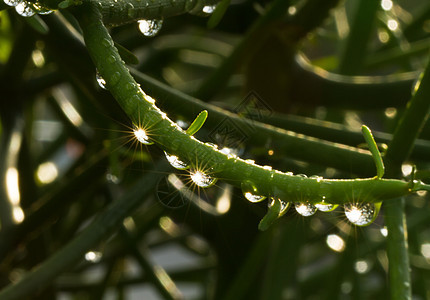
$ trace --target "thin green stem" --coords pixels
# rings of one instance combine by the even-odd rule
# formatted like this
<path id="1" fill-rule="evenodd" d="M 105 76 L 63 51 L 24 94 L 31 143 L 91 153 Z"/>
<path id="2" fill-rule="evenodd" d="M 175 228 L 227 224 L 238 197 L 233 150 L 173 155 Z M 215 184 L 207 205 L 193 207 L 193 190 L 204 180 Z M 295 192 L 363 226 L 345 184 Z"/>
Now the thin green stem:
<path id="1" fill-rule="evenodd" d="M 365 1 L 357 0 L 353 2 L 356 5 L 354 15 L 351 21 L 350 31 L 341 53 L 340 59 L 339 72 L 345 75 L 354 75 L 358 74 L 363 64 L 364 59 L 367 53 L 367 47 L 375 22 L 376 13 L 380 5 L 380 1 Z M 364 23 L 363 20 L 367 20 Z"/>
<path id="2" fill-rule="evenodd" d="M 408 158 L 411 152 L 415 141 L 428 118 L 430 111 L 430 59 L 422 78 L 418 89 L 408 104 L 407 109 L 403 115 L 395 131 L 392 142 L 390 143 L 384 159 L 387 163 L 387 176 L 396 176 L 400 171 L 401 164 Z M 407 238 L 406 217 L 404 211 L 404 203 L 405 199 L 403 197 L 395 200 L 385 207 L 385 216 L 384 216 L 388 231 L 387 249 L 389 260 L 389 272 L 391 299 L 411 299 L 411 284 L 409 266 L 409 259 L 407 245 Z"/>

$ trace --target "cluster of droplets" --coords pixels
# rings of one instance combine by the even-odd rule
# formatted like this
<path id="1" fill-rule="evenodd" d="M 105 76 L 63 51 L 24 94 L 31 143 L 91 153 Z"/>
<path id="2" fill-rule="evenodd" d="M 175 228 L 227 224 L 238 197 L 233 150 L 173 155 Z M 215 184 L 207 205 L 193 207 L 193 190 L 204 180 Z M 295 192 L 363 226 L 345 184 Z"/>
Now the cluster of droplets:
<path id="1" fill-rule="evenodd" d="M 373 222 L 378 212 L 374 203 L 359 203 L 355 204 L 345 204 L 344 209 L 345 215 L 349 222 L 358 226 L 367 226 Z M 296 202 L 294 205 L 295 211 L 303 217 L 308 217 L 314 215 L 318 210 L 322 212 L 330 212 L 336 209 L 339 205 L 335 204 L 326 203 L 324 196 L 322 202 L 314 204 L 308 201 Z M 244 197 L 249 201 L 253 203 L 261 202 L 266 199 L 266 196 L 258 192 L 258 187 L 248 180 L 242 182 L 241 186 Z M 281 207 L 281 213 L 279 213 L 279 217 L 286 213 L 291 203 L 280 199 Z M 273 206 L 273 197 L 271 202 L 269 200 L 269 207 Z M 267 166 L 265 169 L 269 169 Z M 304 178 L 304 175 L 300 176 Z"/>
<path id="2" fill-rule="evenodd" d="M 30 17 L 36 14 L 46 15 L 51 13 L 54 11 L 49 9 L 48 9 L 36 2 L 36 3 L 29 2 L 21 0 L 3 0 L 6 5 L 13 7 L 15 7 L 16 12 L 20 15 L 24 17 Z"/>
<path id="3" fill-rule="evenodd" d="M 378 211 L 373 203 L 360 203 L 356 204 L 344 204 L 345 217 L 353 224 L 359 226 L 365 226 L 372 223 Z M 309 201 L 302 201 L 294 203 L 294 207 L 297 213 L 305 217 L 313 216 L 318 210 L 322 212 L 329 212 L 334 210 L 339 206 L 335 204 L 327 203 L 325 197 L 322 197 L 321 202 L 314 204 Z M 217 178 L 212 176 L 206 171 L 192 167 L 189 172 L 191 181 L 197 186 L 201 188 L 208 188 L 216 183 Z M 242 191 L 245 198 L 252 203 L 257 203 L 265 200 L 268 196 L 260 192 L 255 184 L 248 180 L 244 180 L 241 184 Z M 172 167 L 179 170 L 185 170 L 190 168 L 189 164 L 182 160 L 178 156 L 164 152 L 167 160 Z M 145 145 L 149 145 L 153 143 L 148 136 L 147 132 L 142 127 L 135 127 L 133 133 L 136 139 L 141 143 Z M 215 144 L 205 143 L 209 146 L 233 159 L 237 158 L 233 149 L 225 148 L 218 150 Z M 278 218 L 288 211 L 291 203 L 278 198 L 281 207 Z M 263 170 L 272 171 L 272 166 L 263 166 Z M 275 201 L 272 197 L 268 204 L 270 209 Z M 245 162 L 251 165 L 255 165 L 254 160 L 246 160 Z M 319 182 L 322 181 L 322 177 L 316 176 L 311 176 Z M 299 173 L 297 177 L 307 178 L 307 176 Z M 294 175 L 289 171 L 288 175 Z M 99 85 L 102 80 L 100 76 Z"/>
<path id="4" fill-rule="evenodd" d="M 143 19 L 138 21 L 138 26 L 140 31 L 144 36 L 148 37 L 152 37 L 156 35 L 161 29 L 163 24 L 163 20 L 161 19 L 157 19 L 149 20 Z"/>

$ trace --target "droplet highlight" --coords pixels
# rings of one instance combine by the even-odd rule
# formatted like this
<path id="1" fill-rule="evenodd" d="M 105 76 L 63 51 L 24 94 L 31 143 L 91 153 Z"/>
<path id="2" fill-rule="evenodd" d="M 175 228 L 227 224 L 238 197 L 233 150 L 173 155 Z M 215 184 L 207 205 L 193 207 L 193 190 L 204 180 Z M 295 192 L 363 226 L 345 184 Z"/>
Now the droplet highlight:
<path id="1" fill-rule="evenodd" d="M 139 142 L 146 145 L 149 145 L 153 144 L 149 139 L 149 138 L 146 133 L 146 131 L 142 128 L 138 128 L 134 130 L 133 131 L 134 135 Z"/>
<path id="2" fill-rule="evenodd" d="M 355 225 L 361 226 L 365 226 L 370 224 L 373 220 L 375 212 L 375 207 L 373 203 L 360 203 L 358 204 L 345 204 L 344 207 L 345 214 L 348 220 Z"/>
<path id="3" fill-rule="evenodd" d="M 107 84 L 104 78 L 102 78 L 98 70 L 96 72 L 96 80 L 99 86 L 103 89 L 107 90 L 106 84 Z"/>
<path id="4" fill-rule="evenodd" d="M 4 3 L 9 6 L 15 7 L 16 6 L 22 2 L 21 0 L 4 0 Z"/>
<path id="5" fill-rule="evenodd" d="M 203 7 L 202 12 L 206 14 L 211 14 L 215 11 L 216 7 L 216 5 L 207 5 Z"/>
<path id="6" fill-rule="evenodd" d="M 257 187 L 250 181 L 248 180 L 241 182 L 241 188 L 245 198 L 249 201 L 253 203 L 255 203 L 263 201 L 265 198 L 266 200 L 266 196 L 262 195 L 259 195 Z"/>
<path id="7" fill-rule="evenodd" d="M 197 170 L 193 170 L 190 174 L 191 179 L 196 185 L 200 187 L 205 188 L 212 186 L 217 180 L 217 178 L 215 178 L 209 175 L 204 173 L 203 171 Z"/>
<path id="8" fill-rule="evenodd" d="M 154 19 L 155 20 L 139 20 L 138 23 L 139 29 L 142 34 L 147 37 L 152 37 L 156 35 L 160 30 L 162 28 L 163 20 L 159 19 L 158 20 Z"/>
<path id="9" fill-rule="evenodd" d="M 329 212 L 334 210 L 339 205 L 328 204 L 318 203 L 320 204 L 315 204 L 315 207 L 320 211 L 325 212 Z"/>
<path id="10" fill-rule="evenodd" d="M 303 202 L 305 203 L 296 203 L 295 206 L 296 211 L 301 215 L 306 217 L 311 216 L 315 214 L 317 210 L 316 206 L 308 202 Z"/>
<path id="11" fill-rule="evenodd" d="M 167 159 L 171 166 L 179 170 L 184 170 L 188 168 L 189 168 L 188 164 L 179 159 L 177 156 L 168 154 L 167 152 L 164 152 Z"/>
<path id="12" fill-rule="evenodd" d="M 20 15 L 24 17 L 29 17 L 33 16 L 36 12 L 33 10 L 32 5 L 24 1 L 20 2 L 15 6 L 15 8 L 16 12 Z"/>

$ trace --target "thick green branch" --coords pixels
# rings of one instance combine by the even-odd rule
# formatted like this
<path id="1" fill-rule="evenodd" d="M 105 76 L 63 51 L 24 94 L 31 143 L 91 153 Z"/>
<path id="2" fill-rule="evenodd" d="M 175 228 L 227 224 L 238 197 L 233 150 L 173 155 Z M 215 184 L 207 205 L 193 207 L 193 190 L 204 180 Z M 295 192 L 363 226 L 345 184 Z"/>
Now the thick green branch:
<path id="1" fill-rule="evenodd" d="M 228 181 L 238 186 L 244 180 L 253 182 L 257 185 L 259 193 L 293 201 L 299 201 L 304 197 L 312 202 L 321 202 L 325 197 L 329 203 L 344 203 L 354 201 L 360 201 L 376 202 L 409 193 L 411 187 L 409 183 L 397 180 L 378 180 L 368 179 L 346 180 L 332 180 L 317 178 L 307 178 L 277 171 L 248 162 L 233 156 L 228 156 L 217 150 L 213 146 L 205 144 L 189 136 L 156 107 L 153 99 L 145 94 L 136 83 L 121 59 L 107 31 L 102 22 L 100 13 L 95 6 L 88 6 L 77 15 L 83 31 L 86 44 L 100 74 L 105 78 L 109 90 L 135 125 L 145 130 L 148 137 L 154 142 L 170 153 L 177 155 L 183 160 L 192 164 L 192 168 L 201 170 L 211 175 Z"/>

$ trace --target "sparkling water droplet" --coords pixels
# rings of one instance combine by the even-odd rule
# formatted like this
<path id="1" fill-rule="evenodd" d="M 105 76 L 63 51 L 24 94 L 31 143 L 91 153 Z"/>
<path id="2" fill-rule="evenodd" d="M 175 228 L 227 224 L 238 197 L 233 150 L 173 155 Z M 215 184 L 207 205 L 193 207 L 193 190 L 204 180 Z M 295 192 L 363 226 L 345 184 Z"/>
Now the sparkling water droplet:
<path id="1" fill-rule="evenodd" d="M 375 211 L 375 207 L 373 203 L 361 203 L 357 204 L 345 204 L 344 207 L 345 214 L 349 221 L 354 224 L 359 226 L 363 226 L 368 225 L 371 223 L 374 216 Z"/>
<path id="2" fill-rule="evenodd" d="M 16 6 L 23 1 L 19 0 L 4 0 L 4 2 L 6 5 L 15 7 Z"/>
<path id="3" fill-rule="evenodd" d="M 320 204 L 315 204 L 315 207 L 320 211 L 324 212 L 328 212 L 333 210 L 338 206 L 336 205 L 330 204 L 326 204 L 318 203 Z"/>
<path id="4" fill-rule="evenodd" d="M 148 102 L 152 104 L 155 104 L 155 99 L 154 99 L 148 95 L 145 94 L 144 97 L 144 99 Z"/>
<path id="5" fill-rule="evenodd" d="M 217 178 L 212 177 L 199 170 L 193 170 L 190 174 L 190 176 L 193 182 L 198 186 L 204 188 L 212 186 L 217 180 Z"/>
<path id="6" fill-rule="evenodd" d="M 314 215 L 317 210 L 317 208 L 312 204 L 308 202 L 304 202 L 306 203 L 296 203 L 295 206 L 296 211 L 301 215 L 306 217 Z"/>
<path id="7" fill-rule="evenodd" d="M 290 205 L 290 203 L 283 200 L 280 200 L 281 204 L 281 209 L 279 215 L 279 216 L 283 216 L 288 210 Z"/>
<path id="8" fill-rule="evenodd" d="M 53 13 L 53 10 L 51 10 L 37 3 L 34 3 L 33 6 L 33 8 L 37 14 L 43 15 L 47 15 Z"/>
<path id="9" fill-rule="evenodd" d="M 98 70 L 96 72 L 96 79 L 98 84 L 101 88 L 106 90 L 107 89 L 106 85 L 106 81 L 101 76 Z"/>
<path id="10" fill-rule="evenodd" d="M 215 11 L 216 7 L 216 5 L 208 5 L 204 6 L 202 10 L 203 12 L 203 13 L 207 14 L 211 14 Z"/>
<path id="11" fill-rule="evenodd" d="M 254 203 L 258 202 L 263 201 L 266 197 L 262 195 L 259 195 L 257 187 L 256 188 L 255 184 L 248 180 L 246 180 L 241 183 L 242 192 L 247 200 Z"/>
<path id="12" fill-rule="evenodd" d="M 159 20 L 153 19 L 155 20 L 139 20 L 138 23 L 139 29 L 144 36 L 148 37 L 152 37 L 156 35 L 160 30 L 162 28 L 163 20 L 157 19 Z"/>
<path id="13" fill-rule="evenodd" d="M 247 200 L 253 203 L 256 203 L 262 201 L 266 198 L 265 196 L 255 195 L 250 192 L 245 192 L 244 195 Z"/>
<path id="14" fill-rule="evenodd" d="M 136 128 L 133 132 L 137 140 L 141 143 L 147 145 L 153 144 L 149 139 L 149 138 L 146 133 L 146 131 L 142 128 Z"/>
<path id="15" fill-rule="evenodd" d="M 179 170 L 184 170 L 188 168 L 189 166 L 184 162 L 180 160 L 177 156 L 168 154 L 167 152 L 164 152 L 167 159 L 171 166 Z"/>
<path id="16" fill-rule="evenodd" d="M 35 12 L 32 7 L 32 5 L 24 1 L 23 1 L 19 3 L 15 6 L 15 8 L 16 12 L 20 15 L 24 17 L 30 17 L 34 15 L 35 13 Z"/>

